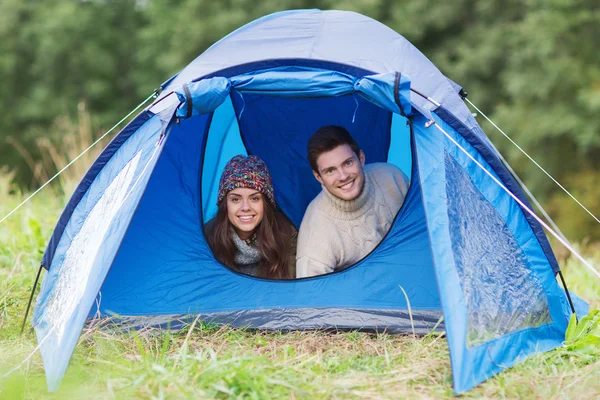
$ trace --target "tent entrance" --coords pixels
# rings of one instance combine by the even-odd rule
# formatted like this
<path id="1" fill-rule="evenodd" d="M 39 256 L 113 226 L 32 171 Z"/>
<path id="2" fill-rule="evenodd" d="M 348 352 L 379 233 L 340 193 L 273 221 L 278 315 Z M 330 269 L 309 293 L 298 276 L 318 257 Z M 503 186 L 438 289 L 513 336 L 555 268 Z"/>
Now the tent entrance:
<path id="1" fill-rule="evenodd" d="M 219 179 L 226 162 L 236 154 L 254 154 L 265 160 L 271 172 L 276 190 L 277 203 L 295 226 L 299 227 L 306 208 L 310 202 L 322 188 L 312 175 L 307 159 L 307 141 L 318 128 L 327 125 L 339 125 L 348 129 L 366 155 L 367 163 L 380 162 L 390 162 L 400 167 L 407 176 L 411 177 L 412 161 L 410 141 L 410 128 L 406 118 L 383 109 L 356 95 L 313 98 L 290 98 L 233 92 L 229 97 L 214 113 L 208 135 L 206 147 L 213 150 L 206 152 L 202 173 L 202 201 L 203 221 L 209 221 L 216 213 L 216 203 Z"/>
<path id="2" fill-rule="evenodd" d="M 265 159 L 273 175 L 278 203 L 294 223 L 299 225 L 306 207 L 313 195 L 292 192 L 294 185 L 317 194 L 321 188 L 313 177 L 306 159 L 306 141 L 320 125 L 337 124 L 347 127 L 365 150 L 368 161 L 395 161 L 410 175 L 411 150 L 410 129 L 404 118 L 353 95 L 307 98 L 294 98 L 232 92 L 214 112 L 180 120 L 169 134 L 163 152 L 102 290 L 101 314 L 136 315 L 166 315 L 238 312 L 251 313 L 255 310 L 298 310 L 291 313 L 317 308 L 374 310 L 374 313 L 407 311 L 406 300 L 400 287 L 405 289 L 410 300 L 415 321 L 420 320 L 431 329 L 439 319 L 431 316 L 431 312 L 440 312 L 440 304 L 421 198 L 420 185 L 411 185 L 406 201 L 387 236 L 374 251 L 356 265 L 339 273 L 299 280 L 271 281 L 235 273 L 215 260 L 202 233 L 202 223 L 216 211 L 216 193 L 222 167 L 235 154 L 246 153 L 256 154 Z M 410 326 L 397 316 L 394 323 L 385 326 L 410 332 Z M 360 318 L 353 322 L 349 318 L 348 327 L 363 328 Z M 311 328 L 307 321 L 296 329 Z M 413 182 L 419 181 L 412 169 Z M 299 116 L 293 117 L 293 110 L 299 111 Z M 210 275 L 210 289 L 205 283 Z M 241 286 L 245 292 L 240 296 Z"/>

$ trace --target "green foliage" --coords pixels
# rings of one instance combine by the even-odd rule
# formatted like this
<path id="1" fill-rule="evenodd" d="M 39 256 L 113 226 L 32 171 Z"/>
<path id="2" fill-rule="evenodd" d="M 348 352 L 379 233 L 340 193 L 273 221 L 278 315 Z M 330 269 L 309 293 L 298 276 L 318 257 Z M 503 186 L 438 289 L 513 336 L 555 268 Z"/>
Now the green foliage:
<path id="1" fill-rule="evenodd" d="M 299 8 L 344 9 L 356 11 L 379 20 L 406 37 L 452 79 L 466 88 L 471 99 L 594 212 L 600 211 L 600 118 L 600 64 L 596 47 L 600 31 L 600 10 L 594 0 L 421 1 L 365 0 L 224 0 L 147 1 L 133 0 L 1 0 L 0 5 L 0 143 L 0 161 L 11 168 L 0 168 L 0 216 L 4 216 L 24 199 L 21 188 L 40 183 L 81 151 L 96 137 L 217 40 L 246 23 L 276 10 Z M 355 333 L 338 334 L 319 332 L 282 334 L 228 329 L 200 321 L 177 334 L 154 331 L 139 333 L 85 329 L 58 395 L 47 394 L 40 355 L 0 383 L 0 398 L 331 398 L 450 398 L 451 376 L 447 345 L 442 336 L 434 334 L 421 338 Z M 77 169 L 60 183 L 60 190 L 44 191 L 0 227 L 0 376 L 35 349 L 35 337 L 29 329 L 20 337 L 20 324 L 45 244 L 74 184 L 94 157 L 73 166 Z M 527 360 L 464 396 L 478 398 L 595 398 L 600 391 L 600 311 L 594 310 L 577 324 L 570 322 L 564 347 Z M 553 189 L 548 180 L 485 123 L 484 129 L 543 202 L 569 238 L 588 238 L 586 249 L 598 266 L 600 251 L 596 244 L 600 228 L 568 198 Z M 565 275 L 571 289 L 600 308 L 600 285 L 575 259 L 566 261 Z M 17 151 L 15 143 L 21 144 L 26 151 Z"/>
<path id="2" fill-rule="evenodd" d="M 600 310 L 592 310 L 588 315 L 584 317 L 578 322 L 576 320 L 575 315 L 572 316 L 566 333 L 565 344 L 566 348 L 571 351 L 592 356 L 600 356 Z"/>
<path id="3" fill-rule="evenodd" d="M 94 326 L 85 327 L 74 353 L 59 392 L 52 394 L 47 392 L 42 360 L 38 353 L 9 376 L 0 380 L 0 399 L 58 399 L 155 398 L 168 399 L 191 398 L 283 398 L 320 399 L 407 398 L 452 398 L 450 361 L 445 337 L 435 332 L 423 337 L 351 332 L 344 333 L 314 332 L 269 332 L 228 328 L 197 320 L 177 333 L 155 329 L 132 332 Z M 43 190 L 24 208 L 0 225 L 0 366 L 0 376 L 4 375 L 32 353 L 38 343 L 33 332 L 27 328 L 22 336 L 19 331 L 43 248 L 44 238 L 48 238 L 66 200 L 65 196 Z M 597 342 L 600 326 L 600 311 L 593 311 L 577 325 L 570 324 L 564 347 L 530 358 L 465 394 L 464 398 L 595 398 L 600 391 L 600 353 Z M 566 265 L 565 275 L 571 289 L 592 302 L 592 308 L 600 307 L 600 281 L 594 281 L 576 261 L 571 259 Z M 0 214 L 5 215 L 27 196 L 15 191 L 9 175 L 0 174 Z M 595 250 L 594 258 L 600 259 L 600 251 Z"/>
<path id="4" fill-rule="evenodd" d="M 162 83 L 175 74 L 212 44 L 245 23 L 275 11 L 303 8 L 342 9 L 357 11 L 380 21 L 402 34 L 427 56 L 449 77 L 465 87 L 473 101 L 494 120 L 566 187 L 572 190 L 592 212 L 600 213 L 600 187 L 597 183 L 600 152 L 600 70 L 596 46 L 600 31 L 600 10 L 594 0 L 457 0 L 450 2 L 427 0 L 292 0 L 274 1 L 229 0 L 223 1 L 197 0 L 175 1 L 104 0 L 100 1 L 64 0 L 3 0 L 0 4 L 0 107 L 4 111 L 0 123 L 0 162 L 16 169 L 18 183 L 31 186 L 31 169 L 7 138 L 15 138 L 37 159 L 41 153 L 34 144 L 36 138 L 49 136 L 55 142 L 62 139 L 62 130 L 56 127 L 56 118 L 76 119 L 80 108 L 86 106 L 95 134 L 111 126 Z M 489 125 L 481 120 L 484 129 L 549 211 L 570 238 L 599 240 L 600 226 Z"/>
<path id="5" fill-rule="evenodd" d="M 83 2 L 59 0 L 43 1 L 7 1 L 0 2 L 0 48 L 4 62 L 0 62 L 0 82 L 5 85 L 0 92 L 0 106 L 3 110 L 3 117 L 0 121 L 0 152 L 3 162 L 20 168 L 21 181 L 27 171 L 13 147 L 4 140 L 10 136 L 17 138 L 29 148 L 36 137 L 48 136 L 51 126 L 57 118 L 65 116 L 76 117 L 79 104 L 87 104 L 97 125 L 105 126 L 115 122 L 141 100 L 132 76 L 139 67 L 134 61 L 138 45 L 137 30 L 142 22 L 142 15 L 135 7 L 136 1 Z M 61 132 L 56 132 L 55 140 L 61 137 Z"/>

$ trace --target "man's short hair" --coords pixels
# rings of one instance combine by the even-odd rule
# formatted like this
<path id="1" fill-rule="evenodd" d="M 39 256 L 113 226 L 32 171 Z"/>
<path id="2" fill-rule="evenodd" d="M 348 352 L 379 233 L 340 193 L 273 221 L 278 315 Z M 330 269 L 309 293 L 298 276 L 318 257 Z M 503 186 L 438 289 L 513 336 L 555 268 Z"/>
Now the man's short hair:
<path id="1" fill-rule="evenodd" d="M 318 173 L 317 159 L 322 154 L 330 151 L 341 145 L 348 144 L 358 158 L 360 151 L 359 146 L 346 129 L 340 126 L 331 125 L 319 128 L 311 137 L 308 141 L 308 160 L 312 169 Z"/>

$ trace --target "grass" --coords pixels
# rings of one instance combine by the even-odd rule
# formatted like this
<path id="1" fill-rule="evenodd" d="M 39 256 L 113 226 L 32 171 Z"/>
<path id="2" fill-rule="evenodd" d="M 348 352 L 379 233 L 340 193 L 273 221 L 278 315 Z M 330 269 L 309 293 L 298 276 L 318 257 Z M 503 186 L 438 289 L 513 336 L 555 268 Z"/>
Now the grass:
<path id="1" fill-rule="evenodd" d="M 83 331 L 59 393 L 47 393 L 41 357 L 37 354 L 15 372 L 0 381 L 0 399 L 102 399 L 125 398 L 155 399 L 188 398 L 292 398 L 305 399 L 445 398 L 452 397 L 451 371 L 447 344 L 444 336 L 432 335 L 425 337 L 359 333 L 301 332 L 279 333 L 218 327 L 199 321 L 176 333 L 150 329 L 142 332 L 119 332 L 91 327 Z M 0 226 L 0 377 L 16 366 L 32 352 L 38 342 L 29 328 L 20 336 L 20 325 L 42 253 L 66 199 L 56 191 L 45 190 Z M 573 335 L 562 348 L 532 357 L 482 384 L 463 396 L 467 398 L 599 398 L 600 391 L 600 315 Z M 592 308 L 600 308 L 600 282 L 571 258 L 561 263 L 570 289 L 592 302 Z M 0 219 L 26 197 L 12 186 L 10 172 L 4 171 L 0 175 Z M 600 250 L 587 247 L 594 265 L 600 265 Z"/>

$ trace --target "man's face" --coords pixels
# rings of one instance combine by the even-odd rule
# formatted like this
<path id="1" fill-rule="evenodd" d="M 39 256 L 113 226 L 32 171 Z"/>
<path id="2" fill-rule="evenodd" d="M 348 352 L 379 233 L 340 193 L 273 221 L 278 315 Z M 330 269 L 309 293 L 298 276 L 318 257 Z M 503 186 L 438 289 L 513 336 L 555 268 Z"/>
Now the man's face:
<path id="1" fill-rule="evenodd" d="M 361 150 L 358 156 L 354 153 L 349 145 L 345 144 L 339 146 L 328 152 L 322 153 L 317 159 L 317 172 L 313 171 L 315 178 L 333 195 L 343 200 L 349 201 L 355 199 L 361 194 L 365 180 L 363 168 L 365 161 L 364 153 Z"/>

